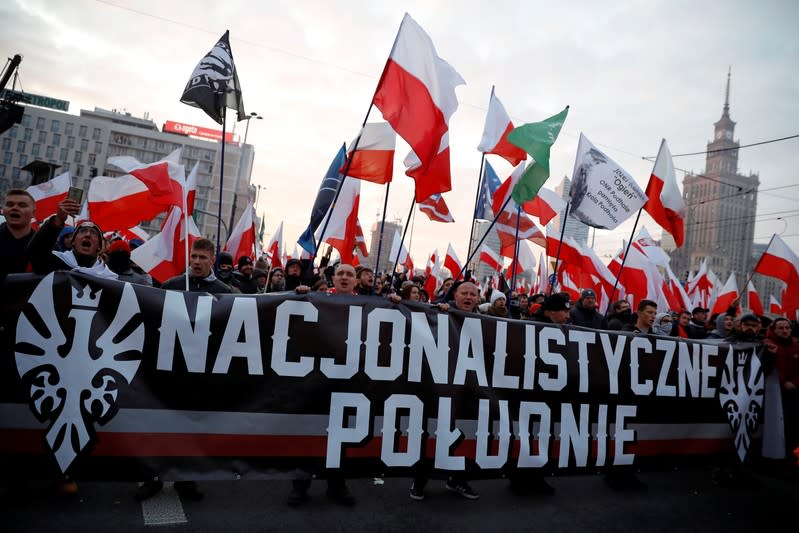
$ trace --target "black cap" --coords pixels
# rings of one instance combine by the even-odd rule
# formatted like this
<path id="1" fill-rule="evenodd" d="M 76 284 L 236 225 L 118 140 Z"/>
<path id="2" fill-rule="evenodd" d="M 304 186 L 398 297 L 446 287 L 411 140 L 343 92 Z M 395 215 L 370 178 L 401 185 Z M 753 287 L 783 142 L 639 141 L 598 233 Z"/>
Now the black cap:
<path id="1" fill-rule="evenodd" d="M 301 261 L 299 259 L 293 258 L 291 259 L 290 259 L 286 262 L 285 269 L 288 270 L 288 268 L 294 264 L 296 264 L 301 267 L 302 265 Z"/>
<path id="2" fill-rule="evenodd" d="M 589 298 L 596 298 L 596 296 L 595 292 L 591 289 L 586 289 L 581 292 L 581 294 L 580 299 Z"/>
<path id="3" fill-rule="evenodd" d="M 239 269 L 244 266 L 247 265 L 252 265 L 253 263 L 252 259 L 248 256 L 241 256 L 238 260 L 238 267 Z"/>
<path id="4" fill-rule="evenodd" d="M 760 318 L 756 315 L 753 313 L 745 313 L 739 319 L 741 323 L 746 322 L 756 322 L 760 323 Z"/>
<path id="5" fill-rule="evenodd" d="M 698 313 L 700 312 L 705 313 L 709 312 L 709 309 L 701 307 L 702 306 L 698 306 L 694 308 L 693 309 L 691 313 L 694 314 Z"/>
<path id="6" fill-rule="evenodd" d="M 562 311 L 570 309 L 570 303 L 568 298 L 561 294 L 556 293 L 549 296 L 543 303 L 541 309 L 544 311 Z"/>
<path id="7" fill-rule="evenodd" d="M 230 253 L 226 252 L 221 252 L 218 257 L 218 264 L 221 265 L 225 264 L 228 265 L 233 265 L 233 257 Z"/>

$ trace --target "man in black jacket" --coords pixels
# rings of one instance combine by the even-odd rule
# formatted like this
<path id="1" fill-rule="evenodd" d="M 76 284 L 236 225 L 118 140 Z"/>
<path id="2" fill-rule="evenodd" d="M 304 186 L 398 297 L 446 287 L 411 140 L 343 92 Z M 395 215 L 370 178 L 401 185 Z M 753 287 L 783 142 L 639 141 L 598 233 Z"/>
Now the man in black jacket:
<path id="1" fill-rule="evenodd" d="M 575 306 L 570 309 L 570 324 L 596 329 L 608 329 L 608 325 L 604 315 L 599 312 L 597 308 L 597 301 L 595 292 L 591 289 L 584 289 Z"/>
<path id="2" fill-rule="evenodd" d="M 30 225 L 35 212 L 35 202 L 32 196 L 23 189 L 10 189 L 6 195 L 2 211 L 6 220 L 0 226 L 0 282 L 4 279 L 8 273 L 21 273 L 29 270 L 27 247 L 35 232 Z"/>

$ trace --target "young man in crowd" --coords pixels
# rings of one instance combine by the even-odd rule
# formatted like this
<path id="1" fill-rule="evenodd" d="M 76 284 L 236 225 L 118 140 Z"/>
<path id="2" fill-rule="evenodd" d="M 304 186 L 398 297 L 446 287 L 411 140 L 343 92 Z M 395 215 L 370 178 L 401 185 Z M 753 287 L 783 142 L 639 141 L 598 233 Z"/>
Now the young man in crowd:
<path id="1" fill-rule="evenodd" d="M 32 196 L 23 189 L 10 189 L 7 193 L 3 204 L 2 213 L 6 220 L 0 226 L 0 282 L 10 273 L 22 273 L 30 270 L 27 247 L 34 234 L 31 224 L 35 211 L 35 202 Z"/>
<path id="2" fill-rule="evenodd" d="M 705 339 L 708 335 L 708 331 L 706 327 L 707 314 L 710 310 L 697 305 L 691 312 L 692 317 L 687 328 L 688 337 L 692 339 Z"/>
<path id="3" fill-rule="evenodd" d="M 597 301 L 595 292 L 591 289 L 585 289 L 582 292 L 575 306 L 570 309 L 570 324 L 596 329 L 608 329 L 608 323 L 604 316 L 597 308 Z"/>
<path id="4" fill-rule="evenodd" d="M 257 293 L 257 286 L 252 276 L 254 268 L 253 261 L 249 256 L 243 255 L 238 260 L 237 265 L 237 269 L 233 274 L 239 289 L 244 294 L 253 294 Z"/>

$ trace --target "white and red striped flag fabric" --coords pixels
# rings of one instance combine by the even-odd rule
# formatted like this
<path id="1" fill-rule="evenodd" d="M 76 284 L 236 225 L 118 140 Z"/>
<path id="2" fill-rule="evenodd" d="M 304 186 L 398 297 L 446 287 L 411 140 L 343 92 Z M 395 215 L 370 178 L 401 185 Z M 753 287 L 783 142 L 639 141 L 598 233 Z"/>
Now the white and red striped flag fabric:
<path id="1" fill-rule="evenodd" d="M 48 217 L 54 214 L 58 211 L 58 204 L 67 197 L 68 191 L 72 183 L 69 171 L 61 174 L 46 182 L 27 187 L 26 190 L 33 198 L 35 202 L 35 209 L 34 216 L 39 221 L 43 221 Z"/>
<path id="2" fill-rule="evenodd" d="M 435 297 L 435 293 L 441 283 L 440 276 L 440 268 L 439 253 L 437 248 L 431 255 L 426 264 L 425 271 L 426 280 L 425 278 L 424 288 L 432 301 Z"/>
<path id="3" fill-rule="evenodd" d="M 235 261 L 244 256 L 255 259 L 256 227 L 256 214 L 253 205 L 251 204 L 246 207 L 238 221 L 234 227 L 222 251 L 228 252 L 233 256 Z"/>
<path id="4" fill-rule="evenodd" d="M 523 271 L 534 269 L 536 265 L 535 259 L 529 245 L 524 242 L 519 242 L 517 255 L 513 259 L 510 265 L 507 269 L 506 275 L 506 279 L 512 279 L 513 275 L 519 276 Z M 516 287 L 512 287 L 513 290 Z"/>
<path id="5" fill-rule="evenodd" d="M 448 170 L 445 181 L 435 181 L 444 177 L 438 173 L 431 175 L 429 171 L 435 159 L 440 159 L 444 153 L 449 167 L 448 142 L 444 138 L 448 131 L 448 121 L 458 106 L 455 87 L 466 83 L 458 72 L 438 55 L 432 41 L 425 31 L 406 13 L 401 24 L 391 52 L 385 66 L 373 98 L 373 103 L 382 113 L 383 117 L 409 145 L 420 161 L 420 177 L 416 177 L 416 199 L 421 201 L 433 194 L 451 190 Z"/>
<path id="6" fill-rule="evenodd" d="M 518 180 L 524 171 L 525 163 L 523 162 L 515 168 L 511 174 L 494 194 L 492 209 L 496 218 L 495 227 L 501 243 L 501 254 L 506 257 L 513 257 L 516 245 L 518 224 L 518 240 L 529 240 L 541 246 L 546 248 L 546 237 L 527 214 L 519 210 L 518 206 L 511 197 L 513 186 Z"/>
<path id="7" fill-rule="evenodd" d="M 781 305 L 779 301 L 771 294 L 769 297 L 769 312 L 773 314 L 782 315 L 783 313 Z"/>
<path id="8" fill-rule="evenodd" d="M 480 249 L 479 261 L 487 265 L 496 272 L 500 272 L 503 267 L 503 261 L 501 257 L 492 249 L 488 245 L 483 244 Z"/>
<path id="9" fill-rule="evenodd" d="M 672 235 L 677 247 L 683 246 L 684 238 L 684 228 L 685 206 L 683 199 L 678 187 L 671 154 L 665 139 L 663 139 L 658 152 L 652 173 L 645 192 L 647 200 L 643 207 L 661 227 Z"/>
<path id="10" fill-rule="evenodd" d="M 565 208 L 566 204 L 562 198 L 553 191 L 542 187 L 534 198 L 526 202 L 522 205 L 522 209 L 529 214 L 538 218 L 541 225 L 546 225 Z"/>
<path id="11" fill-rule="evenodd" d="M 748 308 L 755 314 L 759 316 L 764 316 L 764 310 L 763 305 L 757 292 L 751 280 L 747 284 L 746 291 L 747 289 Z"/>
<path id="12" fill-rule="evenodd" d="M 322 230 L 326 225 L 324 220 L 320 225 L 317 235 L 317 242 L 326 242 L 335 248 L 339 253 L 342 263 L 351 264 L 356 243 L 361 180 L 345 178 L 341 187 L 338 199 L 331 207 L 326 216 L 329 220 L 324 235 L 320 235 Z"/>
<path id="13" fill-rule="evenodd" d="M 361 224 L 360 224 L 359 220 L 356 220 L 355 241 L 355 248 L 359 251 L 361 256 L 365 258 L 369 256 L 368 251 Z"/>
<path id="14" fill-rule="evenodd" d="M 442 195 L 440 194 L 435 194 L 418 203 L 419 209 L 428 216 L 429 219 L 433 221 L 447 223 L 454 222 L 454 219 Z"/>
<path id="15" fill-rule="evenodd" d="M 710 314 L 721 313 L 725 312 L 730 306 L 734 300 L 738 298 L 739 294 L 736 279 L 734 273 L 731 272 L 727 280 L 724 285 L 720 290 L 710 310 Z"/>
<path id="16" fill-rule="evenodd" d="M 132 175 L 125 175 L 118 177 L 97 176 L 91 180 L 87 197 L 87 206 L 92 220 L 104 229 L 110 230 L 133 227 L 143 221 L 148 221 L 166 210 L 164 206 L 151 201 L 151 194 L 144 183 Z"/>
<path id="17" fill-rule="evenodd" d="M 185 218 L 179 207 L 172 207 L 159 233 L 131 252 L 131 260 L 159 282 L 163 282 L 170 278 L 184 273 L 187 267 L 184 222 Z M 200 233 L 192 218 L 188 216 L 189 239 L 188 248 L 199 237 Z"/>
<path id="18" fill-rule="evenodd" d="M 270 268 L 283 268 L 283 263 L 282 259 L 283 253 L 283 222 L 282 220 L 276 232 L 275 231 L 270 240 L 266 250 L 266 254 L 270 262 Z M 295 247 L 295 255 L 296 253 L 296 245 Z"/>
<path id="19" fill-rule="evenodd" d="M 115 166 L 142 181 L 150 192 L 150 202 L 166 207 L 175 205 L 183 208 L 184 187 L 186 182 L 185 168 L 180 162 L 182 148 L 178 148 L 163 159 L 153 163 L 143 163 L 131 156 L 114 156 L 108 158 L 108 164 Z"/>
<path id="20" fill-rule="evenodd" d="M 493 86 L 492 88 L 487 115 L 481 140 L 477 150 L 485 154 L 493 154 L 501 156 L 514 166 L 527 159 L 527 152 L 507 141 L 507 134 L 515 128 L 503 105 L 496 95 Z"/>
<path id="21" fill-rule="evenodd" d="M 767 248 L 754 268 L 754 272 L 779 279 L 786 284 L 781 304 L 782 310 L 789 318 L 794 319 L 799 308 L 799 261 L 799 257 L 784 241 L 779 235 L 774 234 Z"/>
<path id="22" fill-rule="evenodd" d="M 457 281 L 463 279 L 462 270 L 462 264 L 450 243 L 448 243 L 448 249 L 443 264 L 445 268 L 449 269 L 452 277 Z"/>
<path id="23" fill-rule="evenodd" d="M 352 151 L 355 141 L 350 144 L 347 157 L 351 160 L 347 173 L 349 177 L 360 179 L 378 184 L 385 184 L 392 181 L 396 140 L 396 134 L 391 125 L 385 122 L 365 124 L 361 132 L 357 147 L 354 153 Z M 343 173 L 347 163 L 339 171 Z"/>

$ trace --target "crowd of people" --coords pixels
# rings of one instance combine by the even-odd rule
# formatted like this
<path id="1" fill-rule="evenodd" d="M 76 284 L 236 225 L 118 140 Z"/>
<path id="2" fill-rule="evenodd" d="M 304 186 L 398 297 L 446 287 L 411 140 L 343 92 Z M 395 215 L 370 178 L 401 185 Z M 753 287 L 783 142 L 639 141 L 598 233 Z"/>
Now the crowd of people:
<path id="1" fill-rule="evenodd" d="M 81 205 L 68 198 L 60 203 L 56 214 L 50 217 L 35 231 L 31 226 L 35 202 L 24 189 L 8 190 L 3 206 L 4 223 L 0 224 L 0 282 L 9 274 L 28 272 L 45 274 L 58 270 L 76 271 L 94 276 L 175 290 L 210 293 L 237 293 L 250 294 L 317 291 L 338 294 L 383 297 L 395 303 L 407 301 L 435 306 L 442 312 L 457 311 L 482 314 L 488 316 L 596 329 L 625 331 L 637 335 L 659 335 L 701 340 L 708 339 L 763 344 L 762 359 L 766 372 L 775 372 L 781 389 L 785 428 L 786 457 L 790 458 L 799 442 L 799 326 L 783 316 L 772 319 L 741 311 L 737 299 L 725 312 L 710 316 L 707 308 L 660 310 L 654 301 L 640 300 L 634 312 L 627 299 L 614 302 L 605 316 L 598 307 L 596 294 L 590 289 L 583 290 L 576 301 L 572 301 L 568 293 L 527 294 L 488 288 L 481 292 L 476 281 L 445 279 L 432 295 L 425 289 L 427 280 L 424 276 L 375 272 L 370 268 L 344 264 L 330 265 L 328 253 L 317 268 L 310 260 L 289 259 L 284 267 L 271 267 L 266 258 L 234 257 L 225 251 L 217 254 L 213 242 L 202 237 L 192 244 L 186 275 L 180 275 L 159 283 L 131 261 L 131 250 L 142 243 L 107 234 L 89 220 L 79 221 L 72 226 L 67 225 L 67 220 L 78 215 Z M 540 475 L 522 474 L 510 479 L 510 488 L 518 493 L 552 494 L 555 490 Z M 613 489 L 641 489 L 646 487 L 631 471 L 617 470 L 606 475 L 605 480 Z M 342 477 L 330 477 L 327 487 L 328 496 L 345 506 L 356 502 Z M 468 499 L 477 499 L 479 495 L 462 474 L 450 476 L 444 484 L 447 489 Z M 311 477 L 302 477 L 293 481 L 288 503 L 296 506 L 306 502 Z M 410 488 L 410 498 L 424 500 L 429 465 L 421 464 Z M 145 499 L 156 494 L 164 486 L 157 479 L 141 484 L 135 497 Z M 187 481 L 175 485 L 180 495 L 192 499 L 203 498 L 196 483 Z M 66 479 L 60 488 L 65 493 L 78 491 L 75 483 Z"/>

